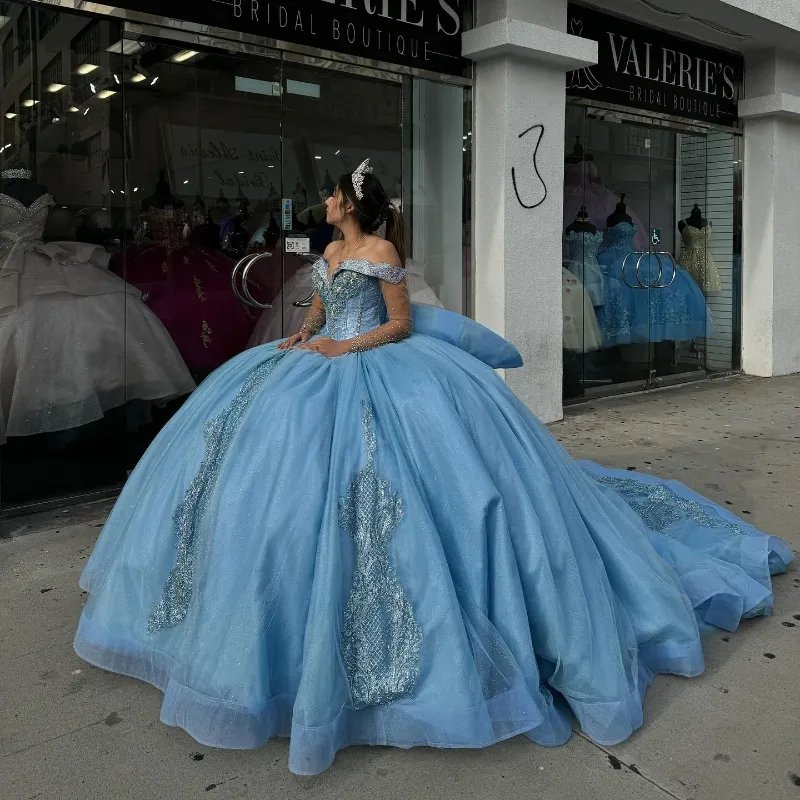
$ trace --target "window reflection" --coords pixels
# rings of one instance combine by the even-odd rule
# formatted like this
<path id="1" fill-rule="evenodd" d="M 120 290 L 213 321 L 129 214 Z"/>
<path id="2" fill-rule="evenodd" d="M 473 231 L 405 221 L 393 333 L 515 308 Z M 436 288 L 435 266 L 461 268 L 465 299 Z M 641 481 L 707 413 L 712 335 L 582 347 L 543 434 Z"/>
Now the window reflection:
<path id="1" fill-rule="evenodd" d="M 311 294 L 310 263 L 333 240 L 334 230 L 325 220 L 325 203 L 340 176 L 369 156 L 378 175 L 410 222 L 409 279 L 413 300 L 461 310 L 464 296 L 463 200 L 467 179 L 464 89 L 289 63 L 276 54 L 245 58 L 158 41 L 126 38 L 117 21 L 12 3 L 0 23 L 2 66 L 0 161 L 5 172 L 0 189 L 0 507 L 119 485 L 152 440 L 202 379 L 243 350 L 298 330 Z M 246 256 L 254 259 L 248 272 L 234 270 Z"/>

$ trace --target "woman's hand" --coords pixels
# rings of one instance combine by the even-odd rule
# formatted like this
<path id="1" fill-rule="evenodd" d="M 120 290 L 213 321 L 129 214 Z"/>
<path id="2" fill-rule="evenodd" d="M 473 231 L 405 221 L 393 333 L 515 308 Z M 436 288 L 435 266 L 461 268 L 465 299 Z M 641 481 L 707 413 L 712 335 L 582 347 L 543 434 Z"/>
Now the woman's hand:
<path id="1" fill-rule="evenodd" d="M 296 346 L 295 349 L 316 352 L 328 358 L 334 358 L 345 354 L 349 351 L 346 343 L 341 341 L 337 341 L 330 338 L 322 337 L 310 342 L 304 343 Z"/>
<path id="2" fill-rule="evenodd" d="M 310 337 L 309 332 L 301 331 L 291 336 L 277 346 L 277 349 L 282 350 L 287 350 L 296 346 L 300 342 L 304 343 L 308 341 Z"/>

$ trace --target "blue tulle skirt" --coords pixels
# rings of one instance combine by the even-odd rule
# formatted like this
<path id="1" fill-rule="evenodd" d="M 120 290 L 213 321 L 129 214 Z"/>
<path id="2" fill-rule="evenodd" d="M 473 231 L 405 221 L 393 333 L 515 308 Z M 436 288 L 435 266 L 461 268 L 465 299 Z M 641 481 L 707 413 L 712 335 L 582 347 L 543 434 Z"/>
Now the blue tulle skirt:
<path id="1" fill-rule="evenodd" d="M 150 682 L 164 692 L 161 721 L 182 728 L 204 745 L 255 749 L 274 736 L 290 737 L 289 767 L 299 775 L 327 769 L 339 749 L 351 744 L 477 748 L 522 733 L 543 746 L 564 744 L 576 722 L 594 741 L 611 746 L 642 726 L 642 697 L 656 672 L 695 676 L 704 670 L 699 629 L 709 625 L 733 631 L 743 617 L 769 613 L 772 603 L 770 575 L 784 570 L 793 556 L 781 540 L 765 535 L 680 484 L 575 462 L 487 365 L 451 344 L 415 333 L 407 341 L 332 360 L 310 352 L 277 350 L 273 343 L 245 352 L 210 376 L 160 434 L 129 479 L 80 581 L 90 595 L 74 642 L 78 654 L 93 664 Z"/>
<path id="2" fill-rule="evenodd" d="M 713 319 L 702 291 L 690 274 L 667 257 L 653 254 L 632 254 L 626 249 L 610 247 L 597 256 L 606 280 L 614 287 L 614 291 L 607 293 L 606 303 L 598 312 L 598 322 L 604 335 L 604 346 L 670 341 L 687 341 L 708 336 L 713 332 Z"/>

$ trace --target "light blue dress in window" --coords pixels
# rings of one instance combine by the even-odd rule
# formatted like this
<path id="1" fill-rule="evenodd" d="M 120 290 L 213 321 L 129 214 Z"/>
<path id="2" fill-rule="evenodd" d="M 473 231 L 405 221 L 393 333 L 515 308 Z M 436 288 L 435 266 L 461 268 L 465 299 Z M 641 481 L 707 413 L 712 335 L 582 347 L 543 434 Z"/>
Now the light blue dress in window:
<path id="1" fill-rule="evenodd" d="M 302 350 L 278 351 L 274 342 L 243 352 L 209 376 L 155 440 L 125 486 L 81 578 L 90 595 L 74 642 L 78 654 L 95 665 L 147 681 L 165 692 L 160 718 L 209 746 L 256 749 L 273 736 L 289 737 L 289 769 L 300 774 L 319 773 L 349 744 L 480 748 L 521 733 L 543 746 L 563 744 L 572 735 L 572 713 L 588 736 L 605 746 L 621 741 L 642 725 L 642 696 L 657 672 L 694 676 L 704 671 L 699 629 L 710 625 L 733 631 L 742 618 L 769 613 L 772 606 L 771 573 L 783 571 L 793 556 L 782 541 L 758 531 L 680 484 L 575 462 L 489 366 L 519 364 L 512 345 L 459 316 L 428 307 L 415 315 L 415 331 L 404 341 L 333 359 Z M 402 282 L 401 268 L 349 260 L 331 280 L 322 259 L 314 268 L 314 284 L 326 307 L 328 335 L 341 340 L 373 329 L 387 319 L 380 281 Z"/>
<path id="2" fill-rule="evenodd" d="M 608 303 L 598 315 L 598 321 L 604 333 L 606 346 L 666 341 L 689 341 L 711 335 L 713 327 L 713 319 L 701 289 L 687 271 L 662 255 L 662 273 L 659 281 L 659 262 L 654 254 L 645 254 L 640 261 L 638 255 L 632 255 L 636 227 L 623 221 L 606 230 L 607 247 L 597 255 L 598 261 L 607 280 L 616 279 L 625 294 L 621 302 Z M 637 281 L 636 266 L 639 260 L 639 277 Z"/>

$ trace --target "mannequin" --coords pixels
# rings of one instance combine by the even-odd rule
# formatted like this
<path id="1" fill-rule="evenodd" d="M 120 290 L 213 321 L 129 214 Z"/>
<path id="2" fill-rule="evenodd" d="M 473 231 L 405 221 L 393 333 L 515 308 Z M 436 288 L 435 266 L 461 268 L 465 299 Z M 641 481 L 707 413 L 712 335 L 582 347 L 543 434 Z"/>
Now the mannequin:
<path id="1" fill-rule="evenodd" d="M 703 216 L 699 204 L 695 204 L 689 217 L 685 220 L 681 220 L 678 224 L 679 231 L 682 233 L 685 227 L 688 225 L 701 230 L 707 227 L 709 223 Z"/>
<path id="2" fill-rule="evenodd" d="M 237 261 L 245 255 L 250 237 L 250 233 L 244 228 L 244 223 L 249 217 L 249 201 L 240 189 L 239 195 L 235 203 L 235 214 L 221 231 L 222 243 L 222 250 L 229 257 Z"/>
<path id="3" fill-rule="evenodd" d="M 0 182 L 0 193 L 4 194 L 29 207 L 40 197 L 47 193 L 46 188 L 35 182 L 32 178 L 32 173 L 22 161 L 14 160 L 3 170 Z"/>
<path id="4" fill-rule="evenodd" d="M 576 136 L 572 152 L 565 158 L 565 162 L 572 164 L 578 163 L 584 160 L 584 150 L 580 141 L 580 137 Z"/>
<path id="5" fill-rule="evenodd" d="M 617 205 L 615 210 L 607 219 L 607 227 L 611 228 L 621 223 L 634 224 L 633 220 L 627 212 L 627 207 L 625 201 L 626 196 L 623 192 L 620 197 L 620 201 Z"/>
<path id="6" fill-rule="evenodd" d="M 583 233 L 596 234 L 597 230 L 596 226 L 590 222 L 588 212 L 585 206 L 582 206 L 574 221 L 566 228 L 566 234 L 575 233 Z"/>
<path id="7" fill-rule="evenodd" d="M 159 179 L 157 183 L 153 194 L 142 201 L 141 208 L 142 214 L 152 208 L 163 210 L 168 209 L 178 209 L 183 208 L 184 204 L 182 200 L 173 194 L 169 184 L 166 179 L 166 170 L 159 170 Z"/>
<path id="8" fill-rule="evenodd" d="M 604 305 L 606 301 L 606 282 L 597 259 L 597 253 L 603 239 L 602 234 L 598 233 L 596 226 L 590 222 L 587 209 L 582 207 L 574 220 L 565 231 L 565 242 L 568 252 L 568 258 L 565 270 L 581 283 L 579 292 L 585 291 L 591 300 L 591 306 L 596 308 Z M 588 349 L 598 349 L 602 337 L 588 337 L 587 343 Z M 568 289 L 573 288 L 564 283 L 564 297 L 565 309 L 568 299 L 574 304 L 574 298 L 567 298 Z M 587 324 L 587 332 L 590 327 L 596 327 L 596 320 Z M 565 342 L 567 329 L 565 326 Z M 573 346 L 565 349 L 575 349 Z"/>

